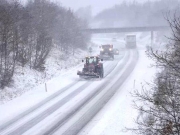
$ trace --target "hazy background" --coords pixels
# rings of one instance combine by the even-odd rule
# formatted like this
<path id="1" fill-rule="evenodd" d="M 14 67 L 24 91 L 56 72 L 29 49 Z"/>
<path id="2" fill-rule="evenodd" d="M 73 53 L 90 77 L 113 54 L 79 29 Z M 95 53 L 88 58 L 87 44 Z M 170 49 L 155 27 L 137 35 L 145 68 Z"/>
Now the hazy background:
<path id="1" fill-rule="evenodd" d="M 105 9 L 109 8 L 117 4 L 121 4 L 123 2 L 133 2 L 134 0 L 52 0 L 50 1 L 56 2 L 62 4 L 62 6 L 64 6 L 69 7 L 75 11 L 82 7 L 84 7 L 91 6 L 92 8 L 92 14 L 95 15 L 101 11 Z M 138 2 L 142 3 L 146 1 L 158 1 L 156 0 L 136 0 Z M 21 0 L 24 4 L 27 0 Z"/>
<path id="2" fill-rule="evenodd" d="M 58 1 L 63 4 L 63 5 L 71 8 L 75 10 L 76 10 L 81 7 L 85 7 L 90 6 L 92 7 L 92 14 L 94 15 L 105 9 L 107 9 L 115 5 L 120 4 L 123 2 L 133 2 L 134 0 L 55 0 L 53 1 Z M 137 0 L 135 1 L 142 3 L 148 0 Z M 157 1 L 155 0 L 149 0 L 150 1 Z"/>
<path id="3" fill-rule="evenodd" d="M 50 0 L 67 9 L 71 9 L 78 17 L 86 21 L 89 26 L 89 27 L 93 28 L 108 27 L 130 27 L 151 26 L 161 26 L 168 25 L 166 19 L 165 21 L 164 15 L 168 12 L 174 13 L 178 8 L 179 11 L 180 7 L 180 0 Z M 29 0 L 20 0 L 24 3 L 25 3 Z"/>

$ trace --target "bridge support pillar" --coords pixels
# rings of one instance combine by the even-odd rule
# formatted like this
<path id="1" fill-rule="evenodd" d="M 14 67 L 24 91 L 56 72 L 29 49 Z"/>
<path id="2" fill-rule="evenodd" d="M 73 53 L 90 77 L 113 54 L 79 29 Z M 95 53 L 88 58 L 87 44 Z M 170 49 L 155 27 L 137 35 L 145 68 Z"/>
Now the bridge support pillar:
<path id="1" fill-rule="evenodd" d="M 154 44 L 153 40 L 154 42 L 154 33 L 155 32 L 151 31 L 151 47 L 153 47 L 153 42 Z"/>

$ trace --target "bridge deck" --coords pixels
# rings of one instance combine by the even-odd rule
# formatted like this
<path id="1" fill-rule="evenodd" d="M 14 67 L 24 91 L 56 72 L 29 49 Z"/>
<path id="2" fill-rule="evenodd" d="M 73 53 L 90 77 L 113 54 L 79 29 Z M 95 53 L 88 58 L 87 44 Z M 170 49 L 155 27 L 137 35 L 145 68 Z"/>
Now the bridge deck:
<path id="1" fill-rule="evenodd" d="M 170 29 L 170 27 L 168 26 L 154 26 L 150 27 L 126 27 L 122 28 L 124 27 L 120 28 L 99 28 L 89 29 L 85 29 L 83 30 L 84 32 L 93 34 L 94 33 L 116 33 L 131 32 L 138 32 L 153 31 L 165 31 Z"/>

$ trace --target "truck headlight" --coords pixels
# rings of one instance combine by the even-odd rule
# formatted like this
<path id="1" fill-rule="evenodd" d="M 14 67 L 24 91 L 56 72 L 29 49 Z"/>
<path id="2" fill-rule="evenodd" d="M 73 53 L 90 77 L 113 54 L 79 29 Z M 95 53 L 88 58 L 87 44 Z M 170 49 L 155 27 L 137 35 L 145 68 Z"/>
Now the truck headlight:
<path id="1" fill-rule="evenodd" d="M 112 51 L 111 47 L 109 50 L 110 51 Z"/>

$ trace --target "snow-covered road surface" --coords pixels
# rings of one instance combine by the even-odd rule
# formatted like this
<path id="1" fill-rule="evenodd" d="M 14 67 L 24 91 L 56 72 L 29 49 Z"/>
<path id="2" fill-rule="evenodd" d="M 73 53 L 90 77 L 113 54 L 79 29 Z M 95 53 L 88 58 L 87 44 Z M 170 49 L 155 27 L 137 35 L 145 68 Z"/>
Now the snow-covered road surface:
<path id="1" fill-rule="evenodd" d="M 60 134 L 65 135 L 74 135 L 78 134 L 85 125 L 94 117 L 109 100 L 116 92 L 116 91 L 123 83 L 132 71 L 134 68 L 138 59 L 138 55 L 136 51 L 134 50 L 129 53 L 131 54 L 125 57 L 124 61 L 120 62 L 109 78 L 105 83 L 107 85 L 102 85 L 98 88 L 97 89 L 96 93 L 91 97 L 93 97 L 86 105 L 82 106 L 81 110 L 80 110 L 66 123 L 53 134 L 58 135 Z"/>
<path id="2" fill-rule="evenodd" d="M 120 78 L 122 78 L 120 85 L 125 80 L 121 77 L 127 77 L 130 72 L 128 67 L 133 68 L 135 65 L 128 66 L 130 65 L 134 59 L 136 63 L 136 50 L 133 51 L 127 51 L 123 58 L 123 60 L 121 56 L 117 57 L 115 61 L 104 62 L 105 72 L 105 76 L 107 77 L 100 81 L 94 80 L 89 81 L 85 80 L 80 80 L 76 81 L 64 88 L 59 91 L 32 108 L 16 117 L 12 120 L 6 123 L 0 127 L 0 134 L 9 134 L 14 135 L 14 134 L 18 135 L 23 134 L 59 134 L 60 132 L 64 132 L 68 134 L 67 131 L 71 131 L 66 129 L 69 129 L 67 125 L 71 126 L 74 123 L 78 123 L 75 129 L 70 130 L 75 133 L 74 131 L 79 132 L 82 127 L 97 113 L 99 109 L 103 107 L 104 103 L 108 101 L 116 89 L 112 87 L 119 85 L 115 85 Z M 96 109 L 86 107 L 94 102 L 98 103 L 94 101 L 101 101 L 97 107 L 93 105 Z M 105 98 L 103 98 L 108 92 L 108 90 L 113 88 L 113 92 Z M 84 117 L 84 112 L 88 112 L 88 109 L 91 117 Z M 79 116 L 82 120 L 81 116 L 86 119 L 82 121 L 78 121 Z M 99 100 L 96 99 L 98 94 L 99 96 Z M 131 62 L 126 62 L 130 60 Z M 121 61 L 118 60 L 122 59 Z"/>

